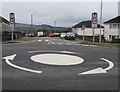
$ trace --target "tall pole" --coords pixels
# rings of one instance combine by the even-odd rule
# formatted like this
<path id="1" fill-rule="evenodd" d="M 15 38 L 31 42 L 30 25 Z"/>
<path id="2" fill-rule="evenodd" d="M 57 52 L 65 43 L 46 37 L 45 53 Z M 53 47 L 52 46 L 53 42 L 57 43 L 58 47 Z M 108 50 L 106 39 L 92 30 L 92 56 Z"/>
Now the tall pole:
<path id="1" fill-rule="evenodd" d="M 93 28 L 93 44 L 95 41 L 95 28 Z"/>
<path id="2" fill-rule="evenodd" d="M 31 29 L 32 31 L 33 19 L 33 15 L 31 13 Z"/>
<path id="3" fill-rule="evenodd" d="M 99 43 L 101 43 L 101 31 L 102 25 L 101 27 L 102 23 L 102 0 L 101 0 L 101 4 L 100 15 L 100 32 L 99 39 Z"/>
<path id="4" fill-rule="evenodd" d="M 15 20 L 15 14 L 14 13 L 10 13 L 10 26 L 12 29 L 11 39 L 13 43 L 14 37 L 14 32 Z"/>
<path id="5" fill-rule="evenodd" d="M 56 22 L 55 20 L 54 23 L 54 31 L 55 33 Z"/>
<path id="6" fill-rule="evenodd" d="M 31 13 L 31 31 L 32 33 L 32 29 L 33 21 L 33 15 Z"/>

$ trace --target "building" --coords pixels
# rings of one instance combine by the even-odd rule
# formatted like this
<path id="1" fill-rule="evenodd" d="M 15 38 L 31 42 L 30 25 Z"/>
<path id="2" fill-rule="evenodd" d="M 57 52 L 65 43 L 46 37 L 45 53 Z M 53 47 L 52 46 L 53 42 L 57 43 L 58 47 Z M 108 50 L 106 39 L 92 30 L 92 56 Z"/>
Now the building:
<path id="1" fill-rule="evenodd" d="M 1 28 L 0 32 L 9 31 L 11 31 L 11 28 L 9 24 L 10 24 L 10 22 L 4 18 L 0 16 L 0 30 Z"/>
<path id="2" fill-rule="evenodd" d="M 117 39 L 120 39 L 120 16 L 118 16 L 105 22 L 104 23 L 105 30 L 104 34 L 105 40 L 110 41 Z"/>
<path id="3" fill-rule="evenodd" d="M 77 34 L 79 36 L 83 36 L 83 30 L 81 29 L 83 25 L 85 26 L 84 35 L 85 36 L 93 36 L 93 31 L 92 27 L 90 26 L 92 26 L 91 21 L 92 20 L 87 20 L 89 21 L 83 21 L 78 24 L 74 25 L 72 28 L 73 33 Z M 100 34 L 100 26 L 101 25 L 97 24 L 97 28 L 95 28 L 95 35 L 94 33 L 95 36 L 99 36 Z M 102 30 L 101 35 L 104 35 L 104 28 L 102 25 L 102 29 L 101 32 Z"/>
<path id="4" fill-rule="evenodd" d="M 2 39 L 2 41 L 9 40 L 11 40 L 11 36 L 12 28 L 10 26 L 10 22 L 6 19 L 0 16 L 0 36 L 1 38 L 0 39 Z M 20 33 L 21 32 L 18 32 L 14 30 L 14 39 L 18 38 L 18 37 Z"/>

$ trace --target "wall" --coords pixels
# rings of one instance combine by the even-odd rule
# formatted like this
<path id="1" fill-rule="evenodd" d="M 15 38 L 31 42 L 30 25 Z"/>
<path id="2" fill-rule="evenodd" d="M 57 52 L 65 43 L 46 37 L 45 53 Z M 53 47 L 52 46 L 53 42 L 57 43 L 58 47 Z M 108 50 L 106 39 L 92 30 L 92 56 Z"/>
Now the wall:
<path id="1" fill-rule="evenodd" d="M 104 36 L 106 40 L 112 40 L 111 36 L 110 38 L 109 35 L 116 36 L 120 36 L 119 32 L 117 31 L 120 31 L 118 28 L 110 28 L 110 24 L 105 24 L 104 28 L 105 26 L 105 29 Z"/>
<path id="2" fill-rule="evenodd" d="M 93 35 L 93 31 L 92 28 L 86 28 L 84 31 L 84 35 L 87 36 L 92 36 Z M 80 29 L 82 28 L 72 28 L 73 32 L 74 33 L 75 33 L 80 36 L 81 35 L 83 35 L 83 30 Z M 100 33 L 100 28 L 96 28 L 95 31 L 95 36 L 98 36 Z M 103 35 L 104 34 L 103 30 L 105 29 L 103 27 L 102 30 L 101 34 Z"/>

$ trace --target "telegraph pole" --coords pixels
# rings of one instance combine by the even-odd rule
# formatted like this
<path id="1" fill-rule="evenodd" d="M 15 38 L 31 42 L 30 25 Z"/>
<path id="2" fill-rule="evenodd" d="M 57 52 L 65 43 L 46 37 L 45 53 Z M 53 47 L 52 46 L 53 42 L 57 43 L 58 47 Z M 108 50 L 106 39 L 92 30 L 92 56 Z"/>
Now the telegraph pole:
<path id="1" fill-rule="evenodd" d="M 99 39 L 99 43 L 101 43 L 101 31 L 102 25 L 101 27 L 102 23 L 102 0 L 101 0 L 101 4 L 100 15 L 100 32 Z"/>
<path id="2" fill-rule="evenodd" d="M 54 23 L 54 31 L 55 33 L 56 22 L 55 20 Z"/>
<path id="3" fill-rule="evenodd" d="M 31 13 L 31 31 L 32 33 L 32 29 L 33 21 L 33 15 Z"/>

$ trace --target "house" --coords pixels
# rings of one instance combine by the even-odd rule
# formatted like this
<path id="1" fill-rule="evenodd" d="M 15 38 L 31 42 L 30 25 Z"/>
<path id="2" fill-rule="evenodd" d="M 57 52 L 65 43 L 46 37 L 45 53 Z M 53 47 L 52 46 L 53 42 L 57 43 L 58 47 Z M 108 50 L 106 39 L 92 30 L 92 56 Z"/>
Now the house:
<path id="1" fill-rule="evenodd" d="M 73 33 L 77 34 L 79 36 L 83 36 L 83 30 L 81 29 L 83 25 L 85 26 L 84 35 L 85 36 L 89 37 L 87 36 L 92 37 L 93 35 L 93 31 L 92 27 L 91 20 L 87 20 L 89 21 L 83 21 L 78 24 L 74 25 L 72 28 Z M 94 36 L 99 36 L 100 34 L 100 26 L 101 25 L 97 24 L 97 28 L 95 28 L 95 32 Z M 102 36 L 104 33 L 104 28 L 102 25 L 101 30 L 102 28 L 101 33 Z"/>
<path id="2" fill-rule="evenodd" d="M 11 31 L 11 28 L 9 24 L 10 22 L 4 18 L 0 16 L 0 34 L 3 30 L 3 32 L 6 31 Z"/>
<path id="3" fill-rule="evenodd" d="M 11 36 L 12 28 L 10 26 L 10 22 L 6 19 L 0 16 L 0 37 L 3 37 L 1 38 L 0 39 L 2 39 L 2 41 L 9 40 L 11 40 Z M 20 33 L 16 31 L 16 33 L 14 30 L 14 39 L 17 38 L 18 38 L 18 36 Z"/>
<path id="4" fill-rule="evenodd" d="M 116 39 L 120 39 L 120 16 L 118 16 L 105 22 L 104 23 L 105 30 L 104 35 L 104 36 L 107 41 L 111 41 Z"/>

